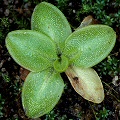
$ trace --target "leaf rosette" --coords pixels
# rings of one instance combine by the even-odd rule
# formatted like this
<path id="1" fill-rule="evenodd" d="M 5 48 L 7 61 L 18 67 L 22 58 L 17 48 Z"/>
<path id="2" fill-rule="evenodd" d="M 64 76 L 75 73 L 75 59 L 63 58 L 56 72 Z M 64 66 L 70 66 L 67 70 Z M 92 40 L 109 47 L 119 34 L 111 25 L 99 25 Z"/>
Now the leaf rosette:
<path id="1" fill-rule="evenodd" d="M 27 69 L 31 71 L 27 77 L 24 83 L 22 91 L 22 103 L 27 116 L 31 118 L 36 118 L 41 116 L 51 111 L 58 102 L 60 98 L 64 88 L 64 83 L 59 73 L 65 72 L 69 79 L 71 84 L 77 93 L 81 95 L 84 98 L 90 101 L 95 103 L 99 103 L 103 101 L 104 97 L 104 92 L 102 84 L 100 79 L 97 74 L 91 67 L 97 64 L 103 60 L 110 52 L 114 46 L 116 38 L 116 35 L 114 31 L 111 27 L 104 25 L 89 25 L 78 29 L 72 33 L 70 26 L 66 18 L 60 10 L 52 4 L 44 2 L 42 2 L 36 6 L 33 12 L 31 20 L 31 30 L 19 30 L 13 31 L 8 34 L 6 38 L 6 46 L 10 54 L 17 63 Z"/>

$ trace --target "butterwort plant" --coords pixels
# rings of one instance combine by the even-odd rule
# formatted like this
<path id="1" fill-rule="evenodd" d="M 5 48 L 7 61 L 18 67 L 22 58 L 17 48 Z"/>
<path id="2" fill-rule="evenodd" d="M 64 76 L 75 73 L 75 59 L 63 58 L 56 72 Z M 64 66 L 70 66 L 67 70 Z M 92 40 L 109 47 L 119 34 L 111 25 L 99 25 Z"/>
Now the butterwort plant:
<path id="1" fill-rule="evenodd" d="M 103 88 L 102 83 L 97 73 L 91 67 L 97 64 L 103 60 L 110 52 L 114 46 L 116 38 L 116 35 L 114 31 L 111 27 L 104 25 L 90 25 L 83 27 L 78 28 L 73 33 L 68 22 L 66 18 L 63 14 L 58 8 L 51 4 L 46 2 L 42 2 L 36 6 L 33 12 L 31 20 L 31 30 L 16 30 L 9 33 L 6 38 L 6 46 L 10 54 L 15 61 L 20 65 L 30 71 L 23 85 L 22 92 L 22 102 L 26 115 L 30 118 L 36 118 L 41 116 L 47 113 L 53 109 L 58 102 L 62 94 L 65 85 L 61 77 L 60 73 L 65 72 L 69 79 L 71 84 L 77 93 L 81 95 L 84 98 L 92 102 L 97 103 L 101 103 L 104 98 L 104 92 Z"/>

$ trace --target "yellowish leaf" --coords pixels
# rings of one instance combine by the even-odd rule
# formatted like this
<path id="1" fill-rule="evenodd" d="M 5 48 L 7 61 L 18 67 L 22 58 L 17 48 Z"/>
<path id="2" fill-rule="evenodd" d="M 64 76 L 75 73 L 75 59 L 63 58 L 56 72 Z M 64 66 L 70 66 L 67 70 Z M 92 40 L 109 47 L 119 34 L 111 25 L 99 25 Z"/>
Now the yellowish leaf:
<path id="1" fill-rule="evenodd" d="M 77 93 L 81 95 L 83 98 L 95 103 L 101 103 L 103 101 L 104 97 L 104 92 L 103 88 L 102 83 L 98 75 L 95 70 L 94 70 L 91 68 L 81 68 L 73 66 L 71 67 L 70 67 L 65 71 L 67 72 L 65 72 L 69 79 L 71 84 Z"/>

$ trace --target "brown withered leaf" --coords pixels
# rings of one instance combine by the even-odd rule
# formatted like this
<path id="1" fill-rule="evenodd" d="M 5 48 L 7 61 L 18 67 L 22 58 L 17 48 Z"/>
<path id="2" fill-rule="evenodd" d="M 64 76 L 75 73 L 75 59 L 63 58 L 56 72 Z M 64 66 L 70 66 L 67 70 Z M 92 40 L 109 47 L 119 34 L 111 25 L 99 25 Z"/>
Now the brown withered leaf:
<path id="1" fill-rule="evenodd" d="M 24 82 L 26 78 L 30 71 L 22 67 L 21 66 L 19 73 L 20 71 L 20 77 Z"/>
<path id="2" fill-rule="evenodd" d="M 85 99 L 90 101 L 94 103 L 101 103 L 103 101 L 104 97 L 104 91 L 102 83 L 99 77 L 96 72 L 96 71 L 91 68 L 81 68 L 73 66 L 72 66 L 68 68 L 65 72 L 71 84 L 75 91 Z"/>
<path id="3" fill-rule="evenodd" d="M 81 28 L 82 28 L 89 25 L 95 24 L 99 24 L 99 21 L 95 19 L 90 15 L 86 17 L 85 17 L 78 28 L 76 29 Z"/>

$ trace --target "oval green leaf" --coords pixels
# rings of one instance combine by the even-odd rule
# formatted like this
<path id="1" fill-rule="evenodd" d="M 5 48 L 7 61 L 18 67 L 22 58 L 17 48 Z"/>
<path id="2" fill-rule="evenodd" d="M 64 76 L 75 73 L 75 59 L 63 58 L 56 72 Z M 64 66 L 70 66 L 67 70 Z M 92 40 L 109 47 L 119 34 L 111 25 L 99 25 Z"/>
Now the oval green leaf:
<path id="1" fill-rule="evenodd" d="M 51 37 L 54 41 L 56 44 L 58 48 L 58 52 L 61 52 L 64 47 L 64 43 L 66 39 L 71 33 L 71 29 L 69 24 L 66 18 L 63 14 L 58 8 L 51 4 L 49 3 L 43 2 L 41 3 L 36 6 L 32 15 L 31 25 L 32 29 L 37 31 L 42 32 L 47 35 Z"/>
<path id="2" fill-rule="evenodd" d="M 43 34 L 36 31 L 28 30 L 18 30 L 9 33 L 6 38 L 6 45 L 9 52 L 15 61 L 22 66 L 27 69 L 31 71 L 35 71 L 35 72 L 43 70 L 51 66 L 53 66 L 53 61 L 57 58 L 56 49 L 55 45 L 49 37 Z"/>
<path id="3" fill-rule="evenodd" d="M 71 84 L 77 93 L 79 94 L 85 99 L 95 103 L 101 103 L 104 99 L 104 92 L 102 84 L 100 79 L 96 72 L 97 71 L 95 71 L 91 68 L 81 68 L 73 66 L 71 67 L 70 67 L 65 71 L 67 72 L 65 72 L 69 79 Z"/>
<path id="4" fill-rule="evenodd" d="M 25 111 L 27 116 L 30 118 L 37 118 L 44 115 L 45 114 L 52 110 L 58 102 L 60 98 L 63 91 L 64 85 L 64 83 L 60 75 L 61 74 L 56 73 L 52 73 L 48 70 L 44 71 L 38 73 L 35 73 L 31 72 L 27 77 L 24 83 L 22 91 L 22 101 L 23 107 Z"/>
<path id="5" fill-rule="evenodd" d="M 71 34 L 68 38 L 65 43 L 64 55 L 73 60 L 73 64 L 76 66 L 85 67 L 85 68 L 94 66 L 95 65 L 103 60 L 110 52 L 114 46 L 115 45 L 116 35 L 114 31 L 111 27 L 104 25 L 90 25 L 86 27 L 84 27 L 82 28 L 77 30 Z"/>

